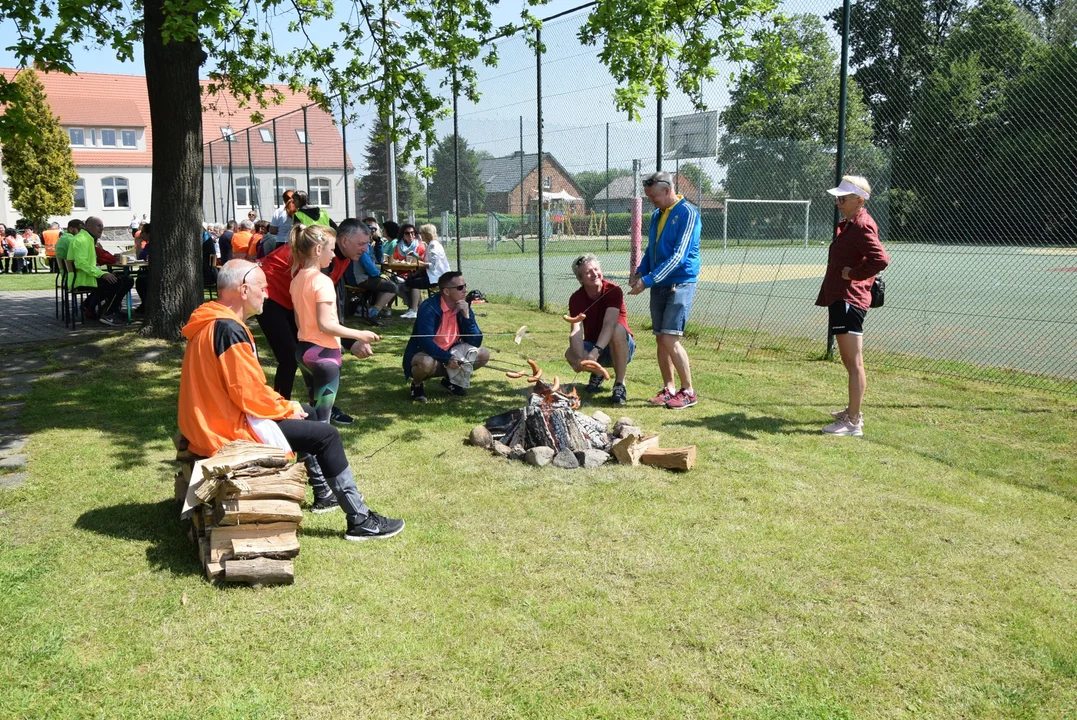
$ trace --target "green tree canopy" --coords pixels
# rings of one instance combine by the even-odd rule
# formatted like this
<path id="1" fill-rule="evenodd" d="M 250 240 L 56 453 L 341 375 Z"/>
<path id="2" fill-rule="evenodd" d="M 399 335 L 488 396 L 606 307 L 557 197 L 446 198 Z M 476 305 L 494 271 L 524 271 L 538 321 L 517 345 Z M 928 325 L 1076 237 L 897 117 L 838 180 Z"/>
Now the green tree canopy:
<path id="1" fill-rule="evenodd" d="M 59 120 L 52 112 L 43 87 L 34 69 L 22 69 L 14 80 L 24 101 L 8 110 L 17 116 L 10 119 L 16 128 L 23 128 L 22 132 L 14 133 L 3 142 L 2 161 L 7 180 L 12 207 L 38 230 L 42 228 L 50 216 L 69 214 L 73 207 L 73 191 L 77 176 L 67 135 L 60 125 Z"/>
<path id="2" fill-rule="evenodd" d="M 434 146 L 431 163 L 434 172 L 430 187 L 430 198 L 431 212 L 435 214 L 453 210 L 455 196 L 454 161 L 454 144 L 452 135 L 446 135 Z M 479 175 L 478 166 L 479 154 L 472 150 L 464 137 L 459 137 L 460 197 L 460 213 L 468 213 L 468 193 L 470 193 L 471 212 L 481 212 L 485 207 L 486 187 Z"/>
<path id="3" fill-rule="evenodd" d="M 592 171 L 581 171 L 574 174 L 573 178 L 581 189 L 587 203 L 592 202 L 599 193 L 611 182 L 620 177 L 632 175 L 632 170 L 625 168 L 611 168 L 608 174 L 608 181 L 606 170 Z"/>
<path id="4" fill-rule="evenodd" d="M 388 218 L 388 177 L 385 122 L 377 122 L 372 129 L 364 153 L 366 172 L 357 182 L 362 212 L 400 222 L 398 218 Z M 398 146 L 396 156 L 396 185 L 398 210 L 403 213 L 412 208 L 413 196 L 413 185 L 409 180 L 405 157 Z"/>

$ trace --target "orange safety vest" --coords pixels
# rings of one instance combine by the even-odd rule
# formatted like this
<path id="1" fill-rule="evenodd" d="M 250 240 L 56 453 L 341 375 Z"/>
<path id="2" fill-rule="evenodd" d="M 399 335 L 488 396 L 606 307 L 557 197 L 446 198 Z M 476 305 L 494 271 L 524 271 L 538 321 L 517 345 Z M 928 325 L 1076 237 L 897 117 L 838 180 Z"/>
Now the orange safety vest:
<path id="1" fill-rule="evenodd" d="M 45 249 L 45 253 L 47 257 L 55 257 L 55 247 L 59 239 L 60 233 L 60 229 L 49 229 L 42 232 L 41 236 Z"/>

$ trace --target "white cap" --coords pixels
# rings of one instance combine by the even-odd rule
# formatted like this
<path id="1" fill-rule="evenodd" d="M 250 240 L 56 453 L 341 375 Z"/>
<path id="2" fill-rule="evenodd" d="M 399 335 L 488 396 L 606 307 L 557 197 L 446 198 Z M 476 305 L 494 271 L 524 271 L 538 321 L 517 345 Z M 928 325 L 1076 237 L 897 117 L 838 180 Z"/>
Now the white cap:
<path id="1" fill-rule="evenodd" d="M 845 195 L 854 194 L 862 198 L 866 199 L 870 197 L 870 193 L 862 188 L 846 180 L 842 180 L 836 188 L 828 189 L 827 192 L 835 197 Z"/>

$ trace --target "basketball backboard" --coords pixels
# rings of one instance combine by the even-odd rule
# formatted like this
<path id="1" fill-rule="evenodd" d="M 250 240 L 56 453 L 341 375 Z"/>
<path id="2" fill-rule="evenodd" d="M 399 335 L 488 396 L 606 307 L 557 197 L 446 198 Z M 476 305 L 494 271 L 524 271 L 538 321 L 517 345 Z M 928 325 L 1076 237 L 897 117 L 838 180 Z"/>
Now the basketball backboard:
<path id="1" fill-rule="evenodd" d="M 716 156 L 718 131 L 718 111 L 707 111 L 692 114 L 675 116 L 664 118 L 664 133 L 665 157 L 671 159 L 682 159 Z"/>

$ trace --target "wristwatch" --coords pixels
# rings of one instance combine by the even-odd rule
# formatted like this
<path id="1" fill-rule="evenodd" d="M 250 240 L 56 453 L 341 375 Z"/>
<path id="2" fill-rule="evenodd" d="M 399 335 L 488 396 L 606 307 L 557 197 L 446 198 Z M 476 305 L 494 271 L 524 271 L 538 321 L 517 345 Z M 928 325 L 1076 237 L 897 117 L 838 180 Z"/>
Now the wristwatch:
<path id="1" fill-rule="evenodd" d="M 600 354 L 605 351 L 606 348 L 602 346 L 598 346 L 596 345 L 595 344 L 594 349 L 599 351 Z"/>

